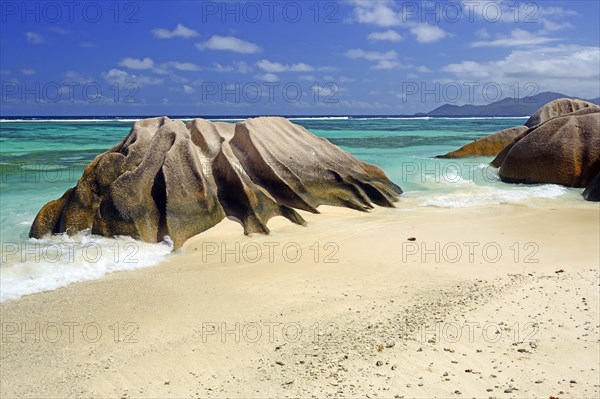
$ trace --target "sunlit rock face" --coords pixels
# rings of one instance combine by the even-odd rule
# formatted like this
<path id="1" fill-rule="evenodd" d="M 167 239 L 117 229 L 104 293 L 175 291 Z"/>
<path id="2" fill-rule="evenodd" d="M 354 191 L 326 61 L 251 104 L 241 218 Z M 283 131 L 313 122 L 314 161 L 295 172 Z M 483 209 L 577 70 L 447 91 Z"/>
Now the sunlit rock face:
<path id="1" fill-rule="evenodd" d="M 122 142 L 94 159 L 88 166 L 75 187 L 69 190 L 59 199 L 48 203 L 40 210 L 30 230 L 30 237 L 38 238 L 53 233 L 73 234 L 86 229 L 103 236 L 125 235 L 148 242 L 159 242 L 169 235 L 177 249 L 189 238 L 214 226 L 226 217 L 235 217 L 243 224 L 245 234 L 270 232 L 265 223 L 273 216 L 283 216 L 296 224 L 306 224 L 295 208 L 318 214 L 317 207 L 321 205 L 343 206 L 363 211 L 373 208 L 373 204 L 392 208 L 402 190 L 388 179 L 382 170 L 375 166 L 359 161 L 325 139 L 316 136 L 283 118 L 271 117 L 254 118 L 238 123 L 221 123 L 196 118 L 187 124 L 164 117 L 139 120 Z"/>
<path id="2" fill-rule="evenodd" d="M 583 100 L 567 98 L 560 98 L 546 104 L 540 108 L 525 122 L 525 126 L 532 127 L 542 124 L 552 118 L 565 115 L 582 109 L 589 108 L 600 110 L 600 109 L 597 105 Z"/>
<path id="3" fill-rule="evenodd" d="M 492 164 L 499 167 L 499 176 L 504 182 L 519 183 L 541 183 L 558 184 L 570 187 L 587 187 L 600 171 L 600 108 L 589 107 L 551 119 L 528 130 L 519 136 L 498 155 Z"/>

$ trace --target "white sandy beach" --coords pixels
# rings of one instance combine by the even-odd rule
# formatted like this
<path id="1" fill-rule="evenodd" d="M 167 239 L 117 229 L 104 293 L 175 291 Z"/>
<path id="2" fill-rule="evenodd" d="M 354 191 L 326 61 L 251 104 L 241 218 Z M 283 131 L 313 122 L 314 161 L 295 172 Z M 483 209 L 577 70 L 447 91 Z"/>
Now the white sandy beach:
<path id="1" fill-rule="evenodd" d="M 504 205 L 464 209 L 406 208 L 400 202 L 397 209 L 376 208 L 371 214 L 323 206 L 321 215 L 303 214 L 310 224 L 303 228 L 278 217 L 270 221 L 271 235 L 245 237 L 239 224 L 230 220 L 188 241 L 181 252 L 155 268 L 111 274 L 100 280 L 75 284 L 57 290 L 2 303 L 1 397 L 458 397 L 566 397 L 589 398 L 600 396 L 599 275 L 600 208 L 592 207 L 577 209 L 541 209 Z M 431 251 L 422 258 L 422 249 Z"/>
<path id="2" fill-rule="evenodd" d="M 0 2 L 0 399 L 322 399 L 600 399 L 600 1 L 459 0 L 455 1 L 350 0 L 304 1 L 177 0 L 173 1 L 27 1 Z"/>

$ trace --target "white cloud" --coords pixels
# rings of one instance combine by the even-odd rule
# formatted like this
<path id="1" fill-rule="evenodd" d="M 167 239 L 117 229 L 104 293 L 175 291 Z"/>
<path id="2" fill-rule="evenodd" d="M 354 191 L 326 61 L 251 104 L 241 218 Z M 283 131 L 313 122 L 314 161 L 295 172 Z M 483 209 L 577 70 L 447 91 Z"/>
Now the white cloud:
<path id="1" fill-rule="evenodd" d="M 398 4 L 392 1 L 374 1 L 354 0 L 353 21 L 360 23 L 373 25 L 383 27 L 399 27 L 408 28 L 411 33 L 415 36 L 417 41 L 421 43 L 431 43 L 450 36 L 450 34 L 438 26 L 427 23 L 421 18 L 421 22 L 410 21 L 411 17 L 415 16 L 414 10 L 409 11 L 409 7 L 402 6 L 402 10 L 407 10 L 404 16 L 401 10 L 397 10 Z M 374 40 L 381 40 L 398 41 L 402 40 L 402 36 L 393 30 L 389 30 L 384 32 L 374 32 L 369 35 L 369 39 Z"/>
<path id="2" fill-rule="evenodd" d="M 217 72 L 222 72 L 227 73 L 232 72 L 236 69 L 231 65 L 223 65 L 219 63 L 215 63 L 214 66 L 213 70 Z"/>
<path id="3" fill-rule="evenodd" d="M 170 78 L 177 83 L 186 82 L 187 78 L 175 75 L 174 71 L 191 72 L 201 71 L 203 68 L 196 64 L 190 62 L 170 61 L 158 65 L 152 62 L 152 68 L 144 68 L 147 69 L 151 69 L 155 73 L 162 75 L 169 75 Z M 150 63 L 148 62 L 146 66 L 150 66 Z M 143 61 L 142 59 L 137 61 Z M 139 69 L 144 69 L 142 68 L 136 68 Z"/>
<path id="4" fill-rule="evenodd" d="M 353 11 L 353 18 L 356 22 L 366 24 L 371 24 L 383 27 L 387 27 L 396 26 L 402 24 L 402 15 L 400 12 L 396 12 L 392 7 L 394 2 L 387 1 L 358 0 L 354 1 L 355 7 Z"/>
<path id="5" fill-rule="evenodd" d="M 189 62 L 181 62 L 171 61 L 173 62 L 168 62 L 167 65 L 177 70 L 186 72 L 199 71 L 201 68 L 197 65 L 193 63 Z"/>
<path id="6" fill-rule="evenodd" d="M 216 72 L 221 72 L 225 73 L 236 72 L 244 74 L 251 72 L 253 68 L 245 62 L 241 61 L 237 61 L 232 63 L 232 65 L 224 65 L 219 63 L 215 63 L 212 70 Z"/>
<path id="7" fill-rule="evenodd" d="M 259 52 L 261 50 L 259 46 L 253 43 L 231 36 L 225 36 L 215 35 L 203 42 L 196 43 L 196 47 L 200 50 L 208 49 L 213 50 L 231 51 L 243 54 L 251 54 Z"/>
<path id="8" fill-rule="evenodd" d="M 179 37 L 186 39 L 198 36 L 198 32 L 181 24 L 177 24 L 176 28 L 171 31 L 167 30 L 169 29 L 159 28 L 152 30 L 154 36 L 160 39 L 169 39 Z"/>
<path id="9" fill-rule="evenodd" d="M 480 38 L 485 39 L 490 38 L 490 35 L 486 28 L 482 28 L 475 31 L 475 36 Z"/>
<path id="10" fill-rule="evenodd" d="M 550 32 L 551 31 L 556 31 L 565 29 L 569 28 L 573 28 L 573 26 L 571 23 L 567 22 L 560 23 L 556 22 L 546 19 L 545 19 L 541 22 L 544 27 L 546 31 Z"/>
<path id="11" fill-rule="evenodd" d="M 238 61 L 233 63 L 239 73 L 244 74 L 248 73 L 252 71 L 252 67 L 245 62 L 243 61 Z"/>
<path id="12" fill-rule="evenodd" d="M 541 23 L 547 31 L 556 31 L 574 27 L 571 23 L 565 21 L 566 17 L 575 16 L 579 14 L 572 10 L 564 9 L 560 7 L 550 7 L 542 6 L 544 7 L 539 7 L 538 12 L 540 16 L 540 21 Z M 555 23 L 554 19 L 558 20 Z"/>
<path id="13" fill-rule="evenodd" d="M 356 81 L 355 79 L 348 77 L 344 76 L 340 76 L 336 77 L 332 75 L 326 75 L 322 77 L 322 80 L 326 82 L 345 83 L 352 83 Z"/>
<path id="14" fill-rule="evenodd" d="M 102 77 L 109 83 L 114 84 L 124 85 L 128 83 L 132 83 L 137 85 L 139 87 L 147 85 L 156 85 L 161 84 L 165 81 L 163 79 L 141 75 L 137 75 L 131 74 L 123 70 L 113 68 L 106 72 L 102 73 Z"/>
<path id="15" fill-rule="evenodd" d="M 521 23 L 530 25 L 534 24 L 543 26 L 546 31 L 555 31 L 573 27 L 571 23 L 564 21 L 567 17 L 579 15 L 576 11 L 554 6 L 546 6 L 539 2 L 535 3 L 531 2 L 517 2 L 510 0 L 481 0 L 475 1 L 467 0 L 463 0 L 464 12 L 469 15 L 473 14 L 480 19 L 489 23 L 495 23 L 499 22 L 516 24 Z"/>
<path id="16" fill-rule="evenodd" d="M 276 75 L 272 73 L 264 73 L 266 74 L 257 75 L 256 78 L 267 82 L 277 82 L 279 81 L 279 77 Z"/>
<path id="17" fill-rule="evenodd" d="M 321 97 L 331 98 L 340 91 L 339 87 L 335 84 L 329 84 L 322 86 L 318 84 L 313 84 L 310 88 L 313 92 L 315 94 Z"/>
<path id="18" fill-rule="evenodd" d="M 132 58 L 128 57 L 120 61 L 118 65 L 126 68 L 138 70 L 145 70 L 154 68 L 154 61 L 150 58 L 147 57 L 143 59 Z"/>
<path id="19" fill-rule="evenodd" d="M 72 71 L 68 71 L 64 73 L 64 75 L 65 79 L 70 82 L 76 82 L 80 84 L 85 84 L 89 83 L 93 81 L 93 79 L 78 72 Z"/>
<path id="20" fill-rule="evenodd" d="M 442 71 L 451 73 L 462 77 L 467 74 L 471 75 L 474 79 L 489 79 L 491 75 L 491 71 L 487 70 L 483 67 L 484 64 L 473 61 L 463 61 L 459 63 L 450 64 L 442 68 Z"/>
<path id="21" fill-rule="evenodd" d="M 529 32 L 521 29 L 515 29 L 511 31 L 509 36 L 499 36 L 496 40 L 482 41 L 478 41 L 470 43 L 470 47 L 507 47 L 530 46 L 540 45 L 546 43 L 559 40 L 552 38 L 535 34 Z"/>
<path id="22" fill-rule="evenodd" d="M 334 72 L 339 70 L 339 68 L 331 66 L 320 66 L 315 69 L 321 72 Z"/>
<path id="23" fill-rule="evenodd" d="M 378 70 L 398 69 L 407 68 L 410 66 L 402 63 L 398 60 L 398 54 L 393 50 L 385 52 L 371 51 L 367 51 L 360 49 L 351 49 L 346 52 L 346 57 L 353 59 L 364 59 L 369 61 L 373 61 L 376 63 L 370 68 Z"/>
<path id="24" fill-rule="evenodd" d="M 554 91 L 581 97 L 597 97 L 600 87 L 600 48 L 596 47 L 570 46 L 559 46 L 555 47 L 546 47 L 527 50 L 513 50 L 510 55 L 502 59 L 482 63 L 473 61 L 465 61 L 445 66 L 442 71 L 453 74 L 456 78 L 466 81 L 473 81 L 474 79 L 485 82 L 493 82 L 506 87 L 513 85 L 516 81 L 522 89 L 528 82 L 537 87 L 539 91 Z"/>
<path id="25" fill-rule="evenodd" d="M 580 15 L 576 11 L 554 6 L 544 6 L 539 8 L 538 7 L 538 11 L 541 16 L 546 17 L 564 18 L 568 16 L 575 16 Z"/>
<path id="26" fill-rule="evenodd" d="M 27 39 L 30 43 L 37 44 L 41 44 L 45 42 L 44 38 L 41 34 L 34 32 L 26 32 L 25 35 Z"/>
<path id="27" fill-rule="evenodd" d="M 189 79 L 185 77 L 179 76 L 171 72 L 169 72 L 169 77 L 173 82 L 178 83 L 188 83 L 189 81 Z"/>
<path id="28" fill-rule="evenodd" d="M 256 63 L 256 65 L 258 68 L 268 73 L 294 72 L 310 72 L 315 70 L 315 68 L 309 65 L 304 63 L 288 64 L 284 64 L 277 62 L 272 62 L 268 60 L 264 59 Z"/>
<path id="29" fill-rule="evenodd" d="M 188 85 L 183 85 L 183 89 L 184 93 L 189 94 L 193 93 L 195 91 L 194 88 Z"/>
<path id="30" fill-rule="evenodd" d="M 555 6 L 547 6 L 543 3 L 517 2 L 510 0 L 462 0 L 462 18 L 461 22 L 466 24 L 473 22 L 472 18 L 490 23 L 522 24 L 530 27 L 534 25 L 542 29 L 539 34 L 546 35 L 551 32 L 574 27 L 567 19 L 579 14 L 572 10 Z M 433 22 L 427 23 L 428 8 L 433 8 L 425 2 L 411 6 L 406 5 L 390 0 L 349 0 L 353 6 L 351 22 L 389 28 L 393 27 L 407 28 L 419 43 L 433 43 L 452 35 Z M 369 35 L 370 40 L 398 40 L 391 29 L 386 32 L 374 32 Z M 485 28 L 477 31 L 475 36 L 481 39 L 489 39 L 489 34 Z M 444 18 L 444 8 L 435 6 L 436 18 Z M 540 38 L 539 44 L 547 43 Z"/>
<path id="31" fill-rule="evenodd" d="M 237 91 L 239 92 L 241 88 L 241 86 L 239 82 L 235 82 L 237 83 L 229 83 L 225 85 L 225 90 L 230 91 Z"/>
<path id="32" fill-rule="evenodd" d="M 31 68 L 25 68 L 20 70 L 23 75 L 29 76 L 34 75 L 36 74 L 36 70 Z"/>
<path id="33" fill-rule="evenodd" d="M 402 63 L 398 61 L 392 60 L 380 60 L 376 65 L 372 67 L 372 69 L 379 70 L 404 69 L 409 68 L 409 66 Z"/>
<path id="34" fill-rule="evenodd" d="M 417 41 L 421 43 L 431 43 L 440 40 L 449 36 L 447 32 L 437 26 L 426 23 L 418 23 L 420 24 L 415 24 L 410 28 L 410 32 L 415 36 Z"/>
<path id="35" fill-rule="evenodd" d="M 390 30 L 385 31 L 381 32 L 373 32 L 368 35 L 368 39 L 373 40 L 384 41 L 399 42 L 403 40 L 403 37 L 395 31 L 390 29 Z"/>
<path id="36" fill-rule="evenodd" d="M 513 23 L 519 22 L 519 20 L 515 20 L 519 15 L 518 10 L 514 8 L 514 4 L 508 4 L 508 2 L 503 0 L 480 0 L 476 1 L 466 0 L 462 0 L 464 13 L 470 15 L 474 15 L 487 22 L 509 22 L 511 19 Z M 526 13 L 531 16 L 532 12 Z M 532 10 L 535 14 L 535 9 L 532 8 Z"/>
<path id="37" fill-rule="evenodd" d="M 429 68 L 423 65 L 416 67 L 416 71 L 420 73 L 428 73 L 432 72 Z"/>
<path id="38" fill-rule="evenodd" d="M 358 59 L 360 58 L 372 61 L 386 60 L 393 59 L 397 59 L 397 54 L 395 51 L 391 50 L 387 52 L 367 51 L 360 49 L 351 49 L 346 52 L 346 57 L 353 59 Z"/>

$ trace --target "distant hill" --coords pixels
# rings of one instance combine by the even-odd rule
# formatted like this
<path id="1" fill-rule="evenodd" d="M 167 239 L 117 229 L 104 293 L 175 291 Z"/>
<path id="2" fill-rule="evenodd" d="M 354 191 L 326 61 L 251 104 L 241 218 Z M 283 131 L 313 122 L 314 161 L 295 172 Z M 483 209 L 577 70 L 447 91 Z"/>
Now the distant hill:
<path id="1" fill-rule="evenodd" d="M 544 92 L 536 95 L 522 98 L 507 98 L 485 105 L 464 105 L 460 106 L 447 104 L 441 106 L 428 113 L 420 113 L 414 116 L 452 117 L 503 116 L 507 117 L 514 116 L 527 116 L 531 115 L 538 109 L 549 102 L 561 98 L 576 98 L 559 93 L 549 92 Z M 600 97 L 590 100 L 584 100 L 600 105 Z"/>

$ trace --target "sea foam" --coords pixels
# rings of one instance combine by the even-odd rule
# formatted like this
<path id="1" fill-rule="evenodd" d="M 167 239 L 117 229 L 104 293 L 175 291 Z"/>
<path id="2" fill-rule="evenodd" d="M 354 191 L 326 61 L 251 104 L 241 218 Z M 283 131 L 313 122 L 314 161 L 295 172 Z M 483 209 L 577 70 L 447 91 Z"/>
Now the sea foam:
<path id="1" fill-rule="evenodd" d="M 477 186 L 473 184 L 470 188 L 464 191 L 438 195 L 431 193 L 426 200 L 420 202 L 419 206 L 427 207 L 458 208 L 483 205 L 508 204 L 521 204 L 528 205 L 533 200 L 553 199 L 561 197 L 567 193 L 567 188 L 561 186 L 549 184 L 536 186 L 518 186 L 511 189 L 485 186 Z"/>
<path id="2" fill-rule="evenodd" d="M 36 240 L 36 239 L 16 243 L 2 242 L 2 265 L 0 269 L 0 301 L 17 299 L 25 295 L 52 290 L 77 282 L 98 279 L 111 272 L 137 269 L 156 265 L 166 258 L 173 248 L 172 242 L 167 238 L 165 242 L 154 244 L 140 242 L 128 237 L 107 238 L 90 234 L 89 230 L 70 237 L 65 234 Z"/>

